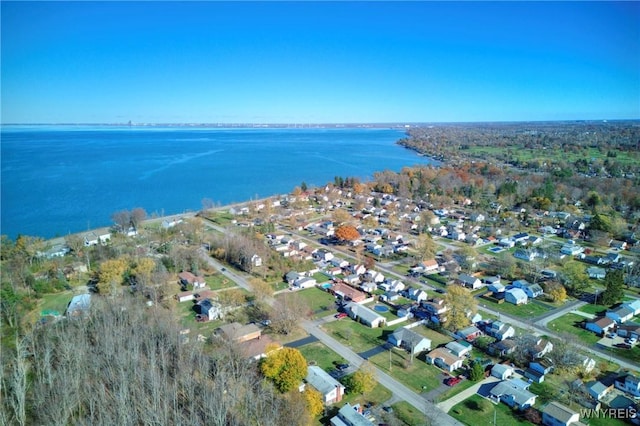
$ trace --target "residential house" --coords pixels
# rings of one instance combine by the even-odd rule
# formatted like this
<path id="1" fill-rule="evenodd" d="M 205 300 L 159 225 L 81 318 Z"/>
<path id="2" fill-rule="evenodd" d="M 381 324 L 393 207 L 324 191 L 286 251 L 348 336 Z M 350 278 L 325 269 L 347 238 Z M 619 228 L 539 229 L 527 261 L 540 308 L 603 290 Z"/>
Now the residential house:
<path id="1" fill-rule="evenodd" d="M 528 379 L 531 383 L 540 383 L 544 382 L 545 376 L 545 374 L 538 371 L 534 370 L 529 367 L 524 370 L 524 377 Z"/>
<path id="2" fill-rule="evenodd" d="M 512 338 L 508 338 L 501 341 L 497 341 L 489 345 L 488 350 L 489 353 L 495 356 L 505 357 L 513 353 L 519 344 Z"/>
<path id="3" fill-rule="evenodd" d="M 430 259 L 422 262 L 423 269 L 423 273 L 431 273 L 436 272 L 440 269 L 439 268 L 438 262 L 434 259 Z"/>
<path id="4" fill-rule="evenodd" d="M 352 406 L 347 402 L 338 412 L 338 414 L 330 419 L 331 426 L 375 426 L 375 424 L 367 419 L 359 410 L 360 407 Z"/>
<path id="5" fill-rule="evenodd" d="M 540 358 L 544 357 L 545 355 L 553 350 L 553 345 L 550 341 L 543 338 L 539 336 L 531 335 L 525 336 L 532 344 L 529 348 L 529 353 L 533 359 Z"/>
<path id="6" fill-rule="evenodd" d="M 317 282 L 315 278 L 309 277 L 301 277 L 294 281 L 293 285 L 295 288 L 302 289 L 311 288 L 316 286 Z"/>
<path id="7" fill-rule="evenodd" d="M 392 302 L 399 299 L 400 298 L 400 294 L 392 291 L 389 291 L 379 296 L 380 300 L 386 302 Z"/>
<path id="8" fill-rule="evenodd" d="M 326 249 L 319 249 L 313 254 L 315 259 L 327 262 L 331 261 L 334 257 L 333 253 Z"/>
<path id="9" fill-rule="evenodd" d="M 517 280 L 512 283 L 512 287 L 518 288 L 523 290 L 527 296 L 527 297 L 532 299 L 542 295 L 544 290 L 537 284 L 532 284 L 525 280 Z"/>
<path id="10" fill-rule="evenodd" d="M 581 362 L 582 369 L 585 373 L 589 373 L 595 368 L 596 362 L 594 359 L 589 357 L 585 355 L 579 355 Z"/>
<path id="11" fill-rule="evenodd" d="M 192 273 L 187 271 L 184 271 L 180 273 L 179 272 L 178 277 L 181 285 L 184 286 L 191 285 L 194 289 L 205 288 L 206 284 L 205 278 L 201 276 L 197 276 Z"/>
<path id="12" fill-rule="evenodd" d="M 639 378 L 632 374 L 627 375 L 622 377 L 618 377 L 614 382 L 615 388 L 620 390 L 626 393 L 631 395 L 636 398 L 640 398 L 640 378 Z"/>
<path id="13" fill-rule="evenodd" d="M 565 244 L 561 247 L 560 252 L 561 253 L 566 255 L 575 256 L 583 252 L 584 248 L 576 244 L 575 243 L 575 242 L 571 240 L 566 244 Z"/>
<path id="14" fill-rule="evenodd" d="M 345 309 L 347 313 L 351 318 L 364 324 L 372 328 L 376 328 L 384 325 L 386 319 L 382 316 L 376 312 L 364 306 L 354 302 L 351 302 L 346 305 Z"/>
<path id="15" fill-rule="evenodd" d="M 376 289 L 377 287 L 375 283 L 370 281 L 368 281 L 360 283 L 359 289 L 365 292 L 369 293 L 373 293 Z"/>
<path id="16" fill-rule="evenodd" d="M 529 391 L 529 383 L 519 379 L 510 379 L 497 383 L 490 391 L 490 395 L 493 399 L 501 401 L 511 407 L 519 410 L 523 410 L 534 405 L 537 395 Z"/>
<path id="17" fill-rule="evenodd" d="M 253 267 L 261 267 L 263 262 L 262 259 L 259 255 L 255 254 L 251 257 L 251 259 L 250 260 Z"/>
<path id="18" fill-rule="evenodd" d="M 112 235 L 108 232 L 104 232 L 97 231 L 93 232 L 90 232 L 84 235 L 83 240 L 84 238 L 84 246 L 94 246 L 100 244 L 105 244 L 110 241 Z"/>
<path id="19" fill-rule="evenodd" d="M 345 268 L 349 266 L 349 262 L 347 260 L 340 258 L 336 257 L 332 257 L 334 258 L 330 259 L 330 264 L 336 267 L 343 268 Z"/>
<path id="20" fill-rule="evenodd" d="M 476 277 L 471 276 L 467 274 L 460 274 L 458 277 L 458 282 L 463 286 L 467 288 L 474 289 L 474 290 L 481 287 L 482 283 L 480 279 Z"/>
<path id="21" fill-rule="evenodd" d="M 505 380 L 514 375 L 514 368 L 509 365 L 505 364 L 495 364 L 491 370 L 491 375 L 498 378 L 502 380 Z"/>
<path id="22" fill-rule="evenodd" d="M 451 341 L 445 345 L 445 348 L 449 350 L 453 354 L 458 357 L 462 358 L 466 356 L 470 353 L 473 347 L 470 343 L 463 341 Z"/>
<path id="23" fill-rule="evenodd" d="M 554 369 L 554 364 L 545 358 L 536 359 L 529 362 L 529 368 L 542 374 L 547 374 L 551 373 Z"/>
<path id="24" fill-rule="evenodd" d="M 237 343 L 240 343 L 255 339 L 259 339 L 262 337 L 260 328 L 254 324 L 243 325 L 236 322 L 223 325 L 216 329 L 216 335 Z"/>
<path id="25" fill-rule="evenodd" d="M 631 338 L 635 337 L 636 339 L 640 340 L 640 324 L 630 323 L 622 324 L 618 325 L 617 329 L 617 333 L 620 337 Z"/>
<path id="26" fill-rule="evenodd" d="M 420 302 L 424 300 L 427 300 L 428 296 L 428 294 L 423 290 L 419 288 L 411 288 L 407 291 L 407 295 L 409 299 L 414 300 L 418 302 Z"/>
<path id="27" fill-rule="evenodd" d="M 552 401 L 547 404 L 542 410 L 542 424 L 545 426 L 569 426 L 573 425 L 578 426 L 580 423 L 580 416 L 578 412 L 576 412 L 562 404 Z"/>
<path id="28" fill-rule="evenodd" d="M 337 282 L 328 290 L 338 297 L 343 300 L 357 302 L 355 303 L 360 303 L 364 301 L 368 298 L 367 294 L 361 291 L 342 282 Z"/>
<path id="29" fill-rule="evenodd" d="M 528 302 L 528 298 L 526 294 L 522 289 L 516 288 L 512 288 L 504 292 L 505 296 L 504 297 L 506 302 L 511 303 L 517 305 L 521 304 L 525 304 Z"/>
<path id="30" fill-rule="evenodd" d="M 385 278 L 385 276 L 381 273 L 377 271 L 373 270 L 369 270 L 364 274 L 364 278 L 366 281 L 370 281 L 376 283 L 376 284 L 384 282 Z"/>
<path id="31" fill-rule="evenodd" d="M 513 241 L 517 244 L 522 244 L 526 242 L 529 238 L 529 234 L 527 233 L 522 232 L 522 233 L 515 234 L 515 235 L 511 237 Z"/>
<path id="32" fill-rule="evenodd" d="M 273 352 L 281 349 L 282 345 L 272 339 L 267 334 L 258 338 L 250 339 L 240 343 L 239 348 L 240 352 L 248 359 L 259 360 L 266 357 Z"/>
<path id="33" fill-rule="evenodd" d="M 608 386 L 599 381 L 592 381 L 584 385 L 587 391 L 594 399 L 600 401 L 613 389 L 613 385 Z"/>
<path id="34" fill-rule="evenodd" d="M 426 350 L 430 350 L 431 346 L 431 340 L 412 330 L 406 327 L 402 327 L 397 329 L 388 337 L 387 342 L 397 347 L 401 347 L 410 352 L 419 353 Z"/>
<path id="35" fill-rule="evenodd" d="M 195 297 L 193 292 L 191 291 L 184 291 L 184 292 L 177 293 L 175 297 L 178 302 L 181 302 L 194 300 Z"/>
<path id="36" fill-rule="evenodd" d="M 350 274 L 343 278 L 344 281 L 349 284 L 352 285 L 356 286 L 360 284 L 361 280 L 361 276 L 357 274 Z"/>
<path id="37" fill-rule="evenodd" d="M 73 296 L 66 309 L 65 315 L 68 317 L 73 317 L 88 314 L 90 308 L 91 300 L 91 293 L 86 293 Z"/>
<path id="38" fill-rule="evenodd" d="M 196 307 L 198 314 L 208 320 L 214 320 L 219 318 L 222 316 L 222 312 L 221 305 L 208 299 L 203 299 L 196 303 Z"/>
<path id="39" fill-rule="evenodd" d="M 587 268 L 587 273 L 590 279 L 604 279 L 606 275 L 606 270 L 603 268 L 592 266 L 594 267 L 591 267 Z"/>
<path id="40" fill-rule="evenodd" d="M 496 284 L 500 284 L 501 282 L 501 277 L 497 276 L 487 276 L 482 278 L 481 279 L 482 283 L 488 285 L 486 286 L 491 286 Z"/>
<path id="41" fill-rule="evenodd" d="M 361 264 L 357 264 L 355 265 L 351 265 L 346 268 L 353 274 L 362 275 L 364 275 L 367 270 L 365 266 Z"/>
<path id="42" fill-rule="evenodd" d="M 518 249 L 513 254 L 517 259 L 524 260 L 529 262 L 533 261 L 537 256 L 538 258 L 538 253 L 536 250 Z"/>
<path id="43" fill-rule="evenodd" d="M 486 335 L 496 338 L 499 342 L 507 338 L 515 336 L 515 329 L 510 325 L 501 321 L 496 320 L 491 322 L 485 326 L 485 333 Z"/>
<path id="44" fill-rule="evenodd" d="M 488 285 L 487 287 L 488 291 L 489 291 L 495 294 L 501 293 L 505 293 L 504 292 L 506 288 L 504 285 L 498 282 L 499 283 L 493 283 Z"/>
<path id="45" fill-rule="evenodd" d="M 480 329 L 473 325 L 466 327 L 457 331 L 456 334 L 466 341 L 471 342 L 481 335 L 482 335 L 482 331 Z"/>
<path id="46" fill-rule="evenodd" d="M 597 334 L 603 335 L 607 333 L 615 327 L 616 323 L 614 320 L 608 317 L 599 317 L 585 323 L 585 329 L 593 332 Z"/>
<path id="47" fill-rule="evenodd" d="M 457 356 L 447 349 L 441 347 L 433 350 L 427 354 L 425 360 L 427 363 L 435 365 L 440 368 L 449 372 L 452 372 L 457 369 L 461 368 L 463 363 L 463 359 Z"/>
<path id="48" fill-rule="evenodd" d="M 619 307 L 609 310 L 608 309 L 606 313 L 606 317 L 610 318 L 615 321 L 619 324 L 623 323 L 634 317 L 634 311 L 629 307 L 624 305 L 620 305 Z"/>
<path id="49" fill-rule="evenodd" d="M 339 382 L 318 366 L 308 366 L 308 373 L 305 379 L 305 382 L 321 393 L 324 405 L 329 405 L 341 401 L 345 391 L 345 387 Z"/>
<path id="50" fill-rule="evenodd" d="M 634 316 L 639 315 L 640 315 L 640 299 L 635 299 L 635 300 L 628 302 L 623 303 L 624 306 L 628 308 L 632 311 Z"/>

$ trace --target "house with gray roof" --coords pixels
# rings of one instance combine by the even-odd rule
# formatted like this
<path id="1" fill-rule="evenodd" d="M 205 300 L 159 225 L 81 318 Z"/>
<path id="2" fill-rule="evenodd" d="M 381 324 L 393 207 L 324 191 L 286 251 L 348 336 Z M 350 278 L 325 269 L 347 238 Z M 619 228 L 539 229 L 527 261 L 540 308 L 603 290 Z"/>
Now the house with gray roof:
<path id="1" fill-rule="evenodd" d="M 461 285 L 467 288 L 474 289 L 474 290 L 481 287 L 482 283 L 480 279 L 467 274 L 461 274 L 458 276 L 458 280 Z"/>
<path id="2" fill-rule="evenodd" d="M 619 324 L 621 324 L 631 319 L 634 315 L 634 311 L 629 306 L 622 305 L 612 310 L 608 310 L 605 315 L 615 321 Z"/>
<path id="3" fill-rule="evenodd" d="M 510 325 L 499 320 L 495 320 L 488 324 L 485 328 L 485 334 L 495 338 L 499 341 L 501 341 L 507 338 L 515 336 L 515 329 Z"/>
<path id="4" fill-rule="evenodd" d="M 494 399 L 502 402 L 515 409 L 522 410 L 534 405 L 536 400 L 537 395 L 529 391 L 529 383 L 526 382 L 520 379 L 509 379 L 498 383 L 490 390 L 490 396 Z"/>
<path id="5" fill-rule="evenodd" d="M 517 305 L 521 304 L 525 304 L 528 302 L 528 298 L 526 294 L 522 289 L 518 288 L 512 288 L 505 291 L 505 301 Z"/>
<path id="6" fill-rule="evenodd" d="M 308 373 L 305 379 L 305 382 L 313 387 L 321 394 L 325 405 L 329 405 L 341 401 L 345 391 L 345 387 L 339 382 L 318 366 L 308 366 Z"/>
<path id="7" fill-rule="evenodd" d="M 613 385 L 608 386 L 599 381 L 592 381 L 585 385 L 587 391 L 593 398 L 597 400 L 601 400 L 605 396 L 613 389 Z"/>
<path id="8" fill-rule="evenodd" d="M 364 324 L 372 328 L 376 328 L 384 325 L 386 321 L 385 317 L 372 310 L 367 307 L 354 302 L 351 302 L 346 305 L 345 309 L 348 315 L 353 319 L 359 321 Z"/>
<path id="9" fill-rule="evenodd" d="M 503 364 L 496 364 L 492 367 L 491 371 L 491 375 L 498 378 L 502 380 L 506 380 L 514 374 L 514 368 L 509 365 Z"/>
<path id="10" fill-rule="evenodd" d="M 358 407 L 350 405 L 351 404 L 347 403 L 338 411 L 338 414 L 330 419 L 330 424 L 333 426 L 375 426 L 375 424 L 367 419 L 358 409 Z"/>
<path id="11" fill-rule="evenodd" d="M 397 347 L 401 347 L 412 353 L 419 353 L 426 350 L 430 350 L 431 346 L 431 340 L 412 330 L 406 327 L 402 327 L 397 329 L 388 337 L 387 342 Z"/>
<path id="12" fill-rule="evenodd" d="M 552 401 L 545 406 L 542 410 L 542 424 L 546 426 L 578 426 L 582 424 L 579 422 L 580 417 L 579 413 L 572 410 L 564 405 L 554 401 Z"/>

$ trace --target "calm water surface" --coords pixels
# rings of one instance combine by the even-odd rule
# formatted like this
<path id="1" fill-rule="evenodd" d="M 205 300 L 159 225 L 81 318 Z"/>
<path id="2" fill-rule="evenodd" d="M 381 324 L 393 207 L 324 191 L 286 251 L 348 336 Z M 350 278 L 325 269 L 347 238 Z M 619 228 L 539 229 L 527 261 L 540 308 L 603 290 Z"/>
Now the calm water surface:
<path id="1" fill-rule="evenodd" d="M 323 185 L 338 176 L 355 176 L 367 181 L 375 172 L 387 169 L 397 171 L 405 166 L 430 163 L 429 159 L 394 144 L 405 135 L 402 131 L 382 129 L 227 129 L 80 127 L 4 126 L 1 133 L 1 233 L 14 238 L 19 234 L 36 235 L 48 238 L 111 224 L 110 216 L 114 211 L 143 207 L 148 213 L 171 214 L 200 209 L 204 198 L 224 204 L 289 192 L 304 181 L 310 186 Z"/>

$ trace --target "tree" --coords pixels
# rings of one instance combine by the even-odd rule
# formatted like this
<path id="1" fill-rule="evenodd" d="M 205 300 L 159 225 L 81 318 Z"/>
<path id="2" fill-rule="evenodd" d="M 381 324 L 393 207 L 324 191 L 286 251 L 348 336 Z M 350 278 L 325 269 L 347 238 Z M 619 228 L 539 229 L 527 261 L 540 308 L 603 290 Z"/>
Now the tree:
<path id="1" fill-rule="evenodd" d="M 79 256 L 80 252 L 84 249 L 84 240 L 80 235 L 76 234 L 71 234 L 65 237 L 65 243 L 74 254 L 75 256 Z"/>
<path id="2" fill-rule="evenodd" d="M 283 334 L 289 334 L 297 328 L 300 321 L 308 316 L 310 310 L 307 304 L 296 294 L 285 293 L 276 298 L 273 308 L 271 327 L 275 332 Z"/>
<path id="3" fill-rule="evenodd" d="M 545 293 L 550 300 L 555 303 L 563 303 L 567 297 L 567 293 L 565 287 L 557 281 L 550 281 L 544 285 L 545 289 Z"/>
<path id="4" fill-rule="evenodd" d="M 335 231 L 335 237 L 342 241 L 353 241 L 361 237 L 358 231 L 354 226 L 350 225 L 342 225 L 337 227 Z"/>
<path id="5" fill-rule="evenodd" d="M 321 393 L 314 389 L 309 386 L 305 388 L 304 396 L 309 414 L 313 417 L 315 417 L 319 415 L 323 412 L 324 406 Z"/>
<path id="6" fill-rule="evenodd" d="M 501 253 L 493 258 L 491 262 L 492 267 L 496 274 L 507 279 L 513 277 L 516 271 L 516 267 L 517 263 L 515 258 L 509 253 Z"/>
<path id="7" fill-rule="evenodd" d="M 130 214 L 130 224 L 136 229 L 138 229 L 139 225 L 145 220 L 147 216 L 147 212 L 142 208 L 138 207 L 133 209 Z"/>
<path id="8" fill-rule="evenodd" d="M 478 381 L 482 379 L 484 376 L 484 369 L 481 363 L 476 361 L 475 360 L 472 364 L 471 369 L 469 376 L 470 380 L 474 381 Z"/>
<path id="9" fill-rule="evenodd" d="M 418 236 L 416 244 L 416 250 L 418 259 L 422 261 L 427 260 L 433 259 L 436 253 L 437 248 L 437 244 L 433 239 L 430 234 L 422 234 Z"/>
<path id="10" fill-rule="evenodd" d="M 365 394 L 371 391 L 376 386 L 377 382 L 375 371 L 369 363 L 368 361 L 365 361 L 356 372 L 351 375 L 348 381 L 348 387 L 351 392 L 357 394 Z"/>
<path id="11" fill-rule="evenodd" d="M 624 287 L 623 272 L 620 270 L 609 270 L 606 275 L 604 280 L 605 290 L 601 293 L 600 304 L 605 305 L 611 305 L 622 301 L 624 294 Z"/>
<path id="12" fill-rule="evenodd" d="M 129 264 L 127 259 L 123 257 L 116 259 L 106 260 L 100 264 L 100 269 L 98 275 L 98 281 L 97 288 L 100 293 L 105 294 L 112 294 L 115 290 L 116 286 L 122 283 L 124 274 L 128 268 Z"/>
<path id="13" fill-rule="evenodd" d="M 562 269 L 561 279 L 568 293 L 574 296 L 579 296 L 590 288 L 590 284 L 583 265 L 575 261 L 571 261 L 566 263 Z"/>
<path id="14" fill-rule="evenodd" d="M 456 251 L 458 262 L 461 268 L 466 272 L 471 273 L 475 268 L 476 263 L 476 259 L 478 255 L 477 251 L 473 246 L 465 245 Z"/>
<path id="15" fill-rule="evenodd" d="M 333 222 L 339 225 L 340 225 L 344 224 L 352 220 L 353 218 L 350 213 L 346 210 L 341 208 L 337 208 L 333 210 L 332 214 L 332 218 Z"/>
<path id="16" fill-rule="evenodd" d="M 267 379 L 271 380 L 278 391 L 282 393 L 286 393 L 298 385 L 307 375 L 307 363 L 304 357 L 300 351 L 294 348 L 285 347 L 263 359 L 260 365 L 260 370 Z"/>
<path id="17" fill-rule="evenodd" d="M 460 329 L 470 324 L 470 319 L 477 311 L 477 301 L 473 296 L 473 294 L 464 288 L 458 285 L 448 286 L 447 293 L 444 297 L 445 304 L 449 309 L 446 314 L 447 320 L 445 324 L 446 328 L 453 331 Z"/>
<path id="18" fill-rule="evenodd" d="M 112 213 L 111 218 L 117 226 L 120 231 L 125 232 L 129 228 L 131 221 L 131 216 L 129 210 L 122 210 Z"/>

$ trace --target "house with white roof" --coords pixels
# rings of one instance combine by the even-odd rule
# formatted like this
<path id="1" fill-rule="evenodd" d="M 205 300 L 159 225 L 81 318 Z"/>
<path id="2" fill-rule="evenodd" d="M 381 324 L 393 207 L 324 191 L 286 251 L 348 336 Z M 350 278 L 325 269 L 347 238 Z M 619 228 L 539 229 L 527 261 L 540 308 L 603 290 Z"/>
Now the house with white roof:
<path id="1" fill-rule="evenodd" d="M 500 379 L 505 380 L 512 376 L 515 372 L 514 368 L 509 365 L 505 364 L 495 364 L 491 370 L 491 375 Z"/>
<path id="2" fill-rule="evenodd" d="M 351 318 L 364 324 L 372 328 L 376 328 L 384 325 L 386 321 L 385 317 L 372 310 L 367 307 L 354 302 L 351 302 L 346 305 L 345 309 L 348 314 Z"/>
<path id="3" fill-rule="evenodd" d="M 621 324 L 629 320 L 634 317 L 634 313 L 633 309 L 625 305 L 621 305 L 618 307 L 607 311 L 605 315 L 615 321 L 619 324 Z"/>
<path id="4" fill-rule="evenodd" d="M 534 405 L 537 395 L 529 391 L 529 383 L 519 379 L 511 379 L 509 380 L 501 381 L 492 388 L 490 392 L 491 397 L 504 403 L 511 407 L 519 410 L 523 410 Z"/>
<path id="5" fill-rule="evenodd" d="M 562 404 L 552 401 L 545 406 L 542 410 L 542 424 L 545 426 L 568 426 L 580 424 L 580 416 L 578 412 L 576 412 Z"/>
<path id="6" fill-rule="evenodd" d="M 428 353 L 425 359 L 427 363 L 436 365 L 436 366 L 449 372 L 452 372 L 457 369 L 462 367 L 463 362 L 463 358 L 458 357 L 449 350 L 441 347 L 442 348 L 437 348 Z"/>
<path id="7" fill-rule="evenodd" d="M 313 387 L 321 394 L 325 405 L 329 405 L 341 401 L 345 391 L 345 387 L 339 382 L 318 366 L 308 366 L 308 373 L 305 379 L 305 382 Z"/>
<path id="8" fill-rule="evenodd" d="M 525 304 L 528 302 L 528 298 L 526 294 L 522 289 L 518 288 L 512 288 L 505 291 L 505 301 L 517 305 L 521 304 Z"/>

